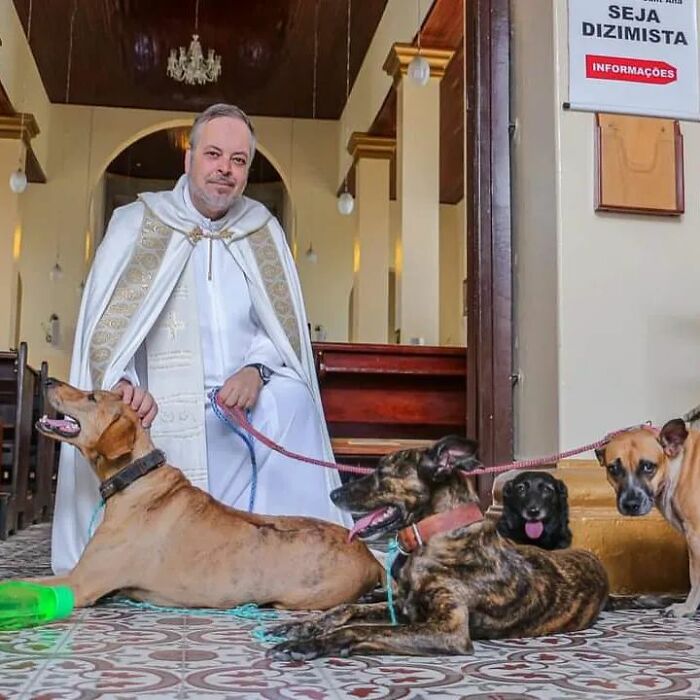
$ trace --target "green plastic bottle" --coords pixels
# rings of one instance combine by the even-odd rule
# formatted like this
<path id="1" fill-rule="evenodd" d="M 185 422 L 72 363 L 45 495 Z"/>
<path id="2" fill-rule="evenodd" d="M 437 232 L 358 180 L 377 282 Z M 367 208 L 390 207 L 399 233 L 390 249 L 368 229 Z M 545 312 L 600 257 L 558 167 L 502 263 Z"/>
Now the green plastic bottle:
<path id="1" fill-rule="evenodd" d="M 0 583 L 0 631 L 15 630 L 43 624 L 66 617 L 71 613 L 74 607 L 74 596 L 71 588 L 66 586 L 51 586 L 25 582 L 12 582 Z"/>

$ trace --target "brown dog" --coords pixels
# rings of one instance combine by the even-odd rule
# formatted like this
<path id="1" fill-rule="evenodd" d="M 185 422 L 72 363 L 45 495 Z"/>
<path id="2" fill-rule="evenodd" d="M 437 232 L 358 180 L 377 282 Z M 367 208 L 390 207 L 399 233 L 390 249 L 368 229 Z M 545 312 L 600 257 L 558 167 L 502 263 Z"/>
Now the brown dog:
<path id="1" fill-rule="evenodd" d="M 84 392 L 55 380 L 47 381 L 47 397 L 66 420 L 39 420 L 38 429 L 45 435 L 75 445 L 90 462 L 107 492 L 122 487 L 107 499 L 104 518 L 72 572 L 66 577 L 47 579 L 46 583 L 64 583 L 73 589 L 77 606 L 87 606 L 114 590 L 127 590 L 132 597 L 158 604 L 192 607 L 227 608 L 249 602 L 293 609 L 323 609 L 355 599 L 381 582 L 382 568 L 363 543 L 347 544 L 348 530 L 337 525 L 305 517 L 274 517 L 250 514 L 226 507 L 190 483 L 178 468 L 164 464 L 155 467 L 159 455 L 135 413 L 115 394 L 106 391 Z M 135 470 L 140 470 L 138 478 L 125 485 Z"/>
<path id="2" fill-rule="evenodd" d="M 412 552 L 397 577 L 396 604 L 403 625 L 389 625 L 387 603 L 344 605 L 305 621 L 280 626 L 272 632 L 288 635 L 289 640 L 272 648 L 268 654 L 276 659 L 309 659 L 324 655 L 375 654 L 405 654 L 416 655 L 465 654 L 472 650 L 472 640 L 538 636 L 583 629 L 593 624 L 605 602 L 608 591 L 607 576 L 599 560 L 587 551 L 569 549 L 550 552 L 534 546 L 519 546 L 498 534 L 494 523 L 480 519 L 474 485 L 460 473 L 476 467 L 475 443 L 459 438 L 445 438 L 426 450 L 404 450 L 385 457 L 380 462 L 375 473 L 348 483 L 331 494 L 336 504 L 357 514 L 371 512 L 355 524 L 361 536 L 368 538 L 398 531 L 418 523 L 416 540 L 424 543 Z M 455 513 L 478 511 L 453 528 L 438 530 L 434 513 L 442 524 Z M 423 536 L 430 530 L 434 534 L 427 542 Z"/>
<path id="3" fill-rule="evenodd" d="M 694 430 L 688 431 L 683 419 L 673 419 L 665 424 L 659 433 L 650 428 L 630 430 L 611 438 L 607 444 L 596 451 L 599 462 L 606 468 L 608 480 L 616 491 L 618 511 L 623 515 L 640 516 L 647 514 L 655 504 L 668 522 L 685 536 L 688 546 L 691 589 L 685 602 L 672 605 L 666 609 L 665 614 L 676 617 L 693 616 L 700 603 L 700 495 L 697 490 L 700 477 L 700 432 Z"/>

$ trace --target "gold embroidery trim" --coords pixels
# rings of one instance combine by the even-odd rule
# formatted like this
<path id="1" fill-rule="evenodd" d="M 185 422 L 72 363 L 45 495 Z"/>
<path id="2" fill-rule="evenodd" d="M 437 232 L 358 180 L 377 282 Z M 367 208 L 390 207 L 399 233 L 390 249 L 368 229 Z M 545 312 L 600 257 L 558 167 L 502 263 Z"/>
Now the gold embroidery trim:
<path id="1" fill-rule="evenodd" d="M 140 235 L 131 258 L 120 278 L 106 309 L 96 326 L 90 341 L 89 359 L 93 386 L 100 387 L 108 364 L 114 350 L 129 324 L 134 314 L 143 301 L 161 265 L 173 230 L 161 222 L 146 208 Z"/>
<path id="2" fill-rule="evenodd" d="M 266 291 L 279 321 L 295 353 L 301 358 L 301 345 L 298 319 L 295 310 L 282 261 L 272 235 L 267 225 L 247 237 L 261 274 Z"/>

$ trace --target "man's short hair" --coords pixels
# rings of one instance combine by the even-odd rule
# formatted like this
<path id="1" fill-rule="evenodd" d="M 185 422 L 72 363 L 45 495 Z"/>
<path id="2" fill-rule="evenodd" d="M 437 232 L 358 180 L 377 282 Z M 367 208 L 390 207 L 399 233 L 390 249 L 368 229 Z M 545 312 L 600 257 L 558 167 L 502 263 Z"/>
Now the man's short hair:
<path id="1" fill-rule="evenodd" d="M 234 105 L 219 103 L 211 106 L 197 116 L 193 123 L 189 137 L 189 144 L 190 148 L 195 148 L 202 125 L 215 119 L 225 117 L 237 119 L 245 123 L 248 128 L 250 135 L 250 147 L 249 168 L 255 154 L 256 146 L 256 138 L 253 126 L 250 119 L 244 111 Z"/>

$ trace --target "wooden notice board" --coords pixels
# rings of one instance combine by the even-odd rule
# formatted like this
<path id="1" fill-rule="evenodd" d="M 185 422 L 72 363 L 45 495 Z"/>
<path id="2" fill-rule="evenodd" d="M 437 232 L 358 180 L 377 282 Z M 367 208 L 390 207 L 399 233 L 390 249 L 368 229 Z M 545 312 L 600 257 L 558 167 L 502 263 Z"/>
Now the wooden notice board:
<path id="1" fill-rule="evenodd" d="M 683 139 L 677 120 L 597 113 L 596 118 L 596 211 L 612 211 L 642 213 L 658 215 L 681 215 L 684 210 Z"/>

